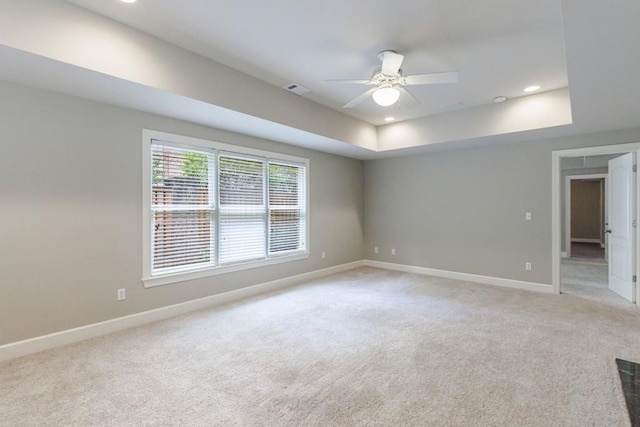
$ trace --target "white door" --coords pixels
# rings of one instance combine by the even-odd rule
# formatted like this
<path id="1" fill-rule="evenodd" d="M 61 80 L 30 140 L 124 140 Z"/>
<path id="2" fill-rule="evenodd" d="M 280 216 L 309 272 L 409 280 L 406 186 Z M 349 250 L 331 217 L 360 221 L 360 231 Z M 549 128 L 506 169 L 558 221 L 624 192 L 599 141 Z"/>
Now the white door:
<path id="1" fill-rule="evenodd" d="M 608 240 L 609 284 L 610 289 L 631 302 L 635 301 L 634 286 L 632 279 L 634 272 L 633 258 L 634 246 L 633 234 L 634 230 L 632 226 L 634 207 L 632 193 L 634 189 L 633 172 L 634 153 L 629 153 L 613 159 L 609 161 L 608 198 L 608 222 L 607 233 L 609 233 Z"/>

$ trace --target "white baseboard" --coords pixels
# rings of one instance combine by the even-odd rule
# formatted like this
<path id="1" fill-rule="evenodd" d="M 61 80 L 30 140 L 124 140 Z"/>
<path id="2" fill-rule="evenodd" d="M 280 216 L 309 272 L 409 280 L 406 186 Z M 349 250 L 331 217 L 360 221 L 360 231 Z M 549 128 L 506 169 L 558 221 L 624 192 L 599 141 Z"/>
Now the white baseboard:
<path id="1" fill-rule="evenodd" d="M 572 244 L 573 242 L 578 243 L 596 243 L 601 244 L 601 240 L 599 239 L 580 238 L 572 238 L 571 240 Z"/>
<path id="2" fill-rule="evenodd" d="M 552 285 L 508 279 L 485 276 L 441 270 L 429 268 L 413 266 L 369 260 L 365 260 L 364 264 L 368 266 L 417 274 L 427 275 L 472 282 L 504 287 L 525 290 L 547 293 L 554 293 Z"/>
<path id="3" fill-rule="evenodd" d="M 0 346 L 0 361 L 6 360 L 77 342 L 91 338 L 157 321 L 166 319 L 205 308 L 223 304 L 258 295 L 355 268 L 365 265 L 364 260 L 344 264 L 272 281 L 202 298 L 155 309 L 101 322 L 37 337 Z"/>

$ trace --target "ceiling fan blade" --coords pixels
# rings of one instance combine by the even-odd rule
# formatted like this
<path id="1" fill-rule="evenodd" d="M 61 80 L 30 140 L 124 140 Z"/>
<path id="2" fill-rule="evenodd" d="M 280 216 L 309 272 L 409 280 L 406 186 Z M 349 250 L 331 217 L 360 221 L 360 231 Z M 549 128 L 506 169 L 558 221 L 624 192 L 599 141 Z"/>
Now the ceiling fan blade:
<path id="1" fill-rule="evenodd" d="M 325 82 L 334 82 L 348 84 L 375 84 L 369 79 L 327 79 L 329 80 L 325 80 Z"/>
<path id="2" fill-rule="evenodd" d="M 397 87 L 401 94 L 401 98 L 403 98 L 404 99 L 403 104 L 408 108 L 412 108 L 422 103 L 410 92 L 402 87 Z"/>
<path id="3" fill-rule="evenodd" d="M 342 107 L 345 108 L 351 108 L 355 107 L 363 101 L 368 97 L 375 91 L 379 88 L 378 87 L 374 87 L 349 102 Z"/>
<path id="4" fill-rule="evenodd" d="M 382 74 L 389 76 L 394 76 L 398 73 L 403 60 L 404 56 L 395 52 L 391 51 L 383 51 L 382 54 L 382 68 L 381 70 Z"/>
<path id="5" fill-rule="evenodd" d="M 459 76 L 459 71 L 450 71 L 448 72 L 443 72 L 423 74 L 404 76 L 402 79 L 402 84 L 407 85 L 441 84 L 442 83 L 454 83 L 458 82 Z"/>

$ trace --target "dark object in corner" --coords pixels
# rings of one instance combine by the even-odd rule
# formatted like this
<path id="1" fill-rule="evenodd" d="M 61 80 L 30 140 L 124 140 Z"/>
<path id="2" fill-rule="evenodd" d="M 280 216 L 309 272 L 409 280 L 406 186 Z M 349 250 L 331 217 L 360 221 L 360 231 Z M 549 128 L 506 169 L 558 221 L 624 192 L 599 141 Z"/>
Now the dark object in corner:
<path id="1" fill-rule="evenodd" d="M 635 363 L 619 359 L 616 359 L 617 366 L 626 403 L 632 427 L 640 427 L 640 364 Z"/>

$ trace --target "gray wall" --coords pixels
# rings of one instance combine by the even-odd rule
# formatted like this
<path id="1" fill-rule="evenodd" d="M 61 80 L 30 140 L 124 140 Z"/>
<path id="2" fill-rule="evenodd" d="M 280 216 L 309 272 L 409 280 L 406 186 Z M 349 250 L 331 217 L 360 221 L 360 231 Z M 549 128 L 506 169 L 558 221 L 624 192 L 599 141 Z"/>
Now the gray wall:
<path id="1" fill-rule="evenodd" d="M 0 345 L 15 341 L 97 322 L 348 262 L 363 259 L 363 167 L 362 162 L 138 112 L 6 83 L 0 83 L 0 121 L 2 154 L 0 160 Z M 141 203 L 142 127 L 310 158 L 310 259 L 147 289 L 142 287 L 142 218 Z M 127 289 L 127 300 L 116 302 L 116 288 Z M 321 260 L 321 251 L 326 251 L 327 259 Z"/>
<path id="2" fill-rule="evenodd" d="M 0 83 L 0 121 L 2 154 L 0 162 L 0 345 L 256 284 L 364 258 L 446 270 L 543 283 L 551 283 L 551 151 L 557 149 L 640 141 L 640 129 L 438 153 L 362 162 L 138 112 L 7 83 Z M 310 259 L 147 289 L 141 285 L 141 182 L 142 127 L 310 158 Z M 127 288 L 127 300 L 116 302 L 116 288 Z M 524 212 L 533 211 L 533 222 L 524 221 Z M 533 271 L 525 273 L 524 262 L 533 262 Z M 382 250 L 377 255 L 372 250 L 376 244 Z M 327 260 L 320 259 L 322 250 L 327 252 Z"/>
<path id="3" fill-rule="evenodd" d="M 551 254 L 551 176 L 552 172 L 551 161 L 553 150 L 640 141 L 640 129 L 533 142 L 496 145 L 481 148 L 435 153 L 426 155 L 369 161 L 365 163 L 365 255 L 368 259 L 480 275 L 550 284 L 552 263 Z M 533 213 L 533 221 L 524 221 L 527 210 Z M 532 262 L 534 268 L 529 272 L 525 271 L 525 262 Z M 380 254 L 373 253 L 374 245 L 380 248 Z M 391 255 L 391 248 L 396 248 L 396 256 Z"/>

